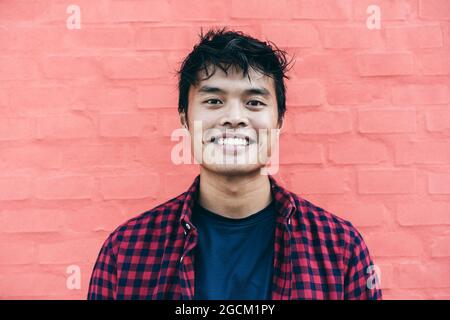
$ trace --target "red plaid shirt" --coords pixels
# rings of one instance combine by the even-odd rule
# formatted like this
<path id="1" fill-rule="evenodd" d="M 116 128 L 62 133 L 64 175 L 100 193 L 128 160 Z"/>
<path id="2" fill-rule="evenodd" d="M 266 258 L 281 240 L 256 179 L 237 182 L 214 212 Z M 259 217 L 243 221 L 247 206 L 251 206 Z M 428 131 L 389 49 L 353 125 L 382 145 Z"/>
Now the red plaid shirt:
<path id="1" fill-rule="evenodd" d="M 276 209 L 278 213 L 275 234 L 272 289 L 272 300 L 319 299 L 381 299 L 382 294 L 379 286 L 367 285 L 372 281 L 368 278 L 375 275 L 367 268 L 373 265 L 367 248 L 360 233 L 348 222 L 328 212 L 280 186 L 272 176 L 268 176 Z M 180 195 L 127 221 L 112 232 L 103 244 L 94 267 L 89 286 L 88 299 L 153 299 L 189 300 L 194 298 L 194 258 L 193 251 L 198 239 L 198 233 L 191 221 L 192 208 L 198 196 L 200 175 L 198 175 L 189 189 Z"/>

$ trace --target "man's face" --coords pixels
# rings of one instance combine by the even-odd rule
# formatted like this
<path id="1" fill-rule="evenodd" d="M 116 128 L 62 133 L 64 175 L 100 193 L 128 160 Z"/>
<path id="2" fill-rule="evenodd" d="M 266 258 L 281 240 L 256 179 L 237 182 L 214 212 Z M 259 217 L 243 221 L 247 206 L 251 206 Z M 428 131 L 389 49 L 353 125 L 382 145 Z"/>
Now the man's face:
<path id="1" fill-rule="evenodd" d="M 267 163 L 271 155 L 273 143 L 278 139 L 273 137 L 278 127 L 278 110 L 275 92 L 274 80 L 253 69 L 249 68 L 249 77 L 243 77 L 243 71 L 230 66 L 226 75 L 220 68 L 216 68 L 214 75 L 208 79 L 200 82 L 196 87 L 191 87 L 189 92 L 188 125 L 191 138 L 191 145 L 196 161 L 205 168 L 214 172 L 227 175 L 237 175 L 246 174 L 260 169 Z M 199 79 L 203 79 L 206 75 L 202 69 Z M 211 73 L 212 67 L 207 70 Z"/>

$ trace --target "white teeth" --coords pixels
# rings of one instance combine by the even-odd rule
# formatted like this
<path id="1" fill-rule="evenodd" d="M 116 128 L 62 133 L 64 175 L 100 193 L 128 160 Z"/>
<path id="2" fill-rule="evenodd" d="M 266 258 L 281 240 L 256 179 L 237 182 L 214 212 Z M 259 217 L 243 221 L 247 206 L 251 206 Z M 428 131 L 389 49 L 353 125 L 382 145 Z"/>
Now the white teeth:
<path id="1" fill-rule="evenodd" d="M 248 144 L 246 139 L 240 138 L 219 138 L 216 142 L 220 145 L 234 145 L 245 146 Z"/>

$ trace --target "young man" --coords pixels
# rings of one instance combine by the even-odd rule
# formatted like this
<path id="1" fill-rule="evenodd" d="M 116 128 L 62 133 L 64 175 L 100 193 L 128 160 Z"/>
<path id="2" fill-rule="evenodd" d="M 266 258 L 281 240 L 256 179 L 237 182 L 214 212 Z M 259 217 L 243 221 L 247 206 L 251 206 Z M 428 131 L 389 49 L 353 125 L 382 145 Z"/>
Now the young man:
<path id="1" fill-rule="evenodd" d="M 285 110 L 285 73 L 289 64 L 286 60 L 284 51 L 246 35 L 222 29 L 210 31 L 201 37 L 200 42 L 185 59 L 179 72 L 179 111 L 182 125 L 189 131 L 195 157 L 200 165 L 200 173 L 186 192 L 124 223 L 111 233 L 101 249 L 91 277 L 88 299 L 289 299 L 381 299 L 381 292 L 368 250 L 359 232 L 348 222 L 328 212 L 280 186 L 271 175 L 261 173 L 268 161 L 256 161 L 265 149 L 270 158 L 275 141 L 269 133 L 282 128 Z M 228 161 L 216 161 L 215 155 L 222 155 Z M 200 132 L 196 127 L 196 123 L 201 125 Z"/>

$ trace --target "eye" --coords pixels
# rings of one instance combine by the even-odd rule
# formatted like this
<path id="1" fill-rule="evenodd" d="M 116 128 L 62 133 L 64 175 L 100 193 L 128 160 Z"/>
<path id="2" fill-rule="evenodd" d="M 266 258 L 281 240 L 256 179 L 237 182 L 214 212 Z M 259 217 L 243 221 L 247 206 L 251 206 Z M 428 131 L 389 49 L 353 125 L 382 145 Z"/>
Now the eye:
<path id="1" fill-rule="evenodd" d="M 221 100 L 217 99 L 212 98 L 214 99 L 209 99 L 205 101 L 204 102 L 204 103 L 211 104 L 215 105 L 217 103 L 209 103 L 212 101 L 219 101 Z"/>
<path id="2" fill-rule="evenodd" d="M 266 105 L 264 103 L 258 100 L 252 100 L 248 102 L 251 103 L 259 103 L 261 105 Z M 252 104 L 252 106 L 258 106 L 258 104 L 254 105 L 256 104 Z"/>

